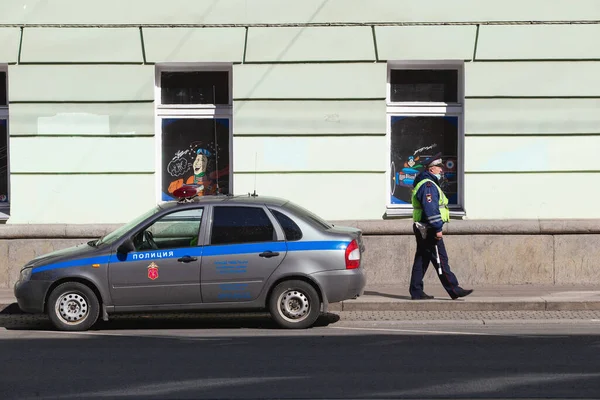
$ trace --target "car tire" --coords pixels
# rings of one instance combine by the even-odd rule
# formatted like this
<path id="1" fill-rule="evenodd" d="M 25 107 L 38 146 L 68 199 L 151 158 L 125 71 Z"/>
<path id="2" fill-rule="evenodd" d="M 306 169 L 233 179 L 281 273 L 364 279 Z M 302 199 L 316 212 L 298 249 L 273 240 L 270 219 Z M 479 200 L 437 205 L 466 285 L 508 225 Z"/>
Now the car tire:
<path id="1" fill-rule="evenodd" d="M 280 327 L 290 329 L 304 329 L 312 326 L 320 315 L 321 303 L 318 293 L 309 283 L 299 280 L 288 280 L 278 284 L 273 290 L 269 300 L 269 310 L 272 317 Z"/>
<path id="2" fill-rule="evenodd" d="M 47 308 L 47 313 L 52 323 L 58 330 L 65 331 L 84 331 L 89 329 L 98 320 L 100 309 L 100 305 L 97 297 L 93 290 L 84 284 L 77 282 L 66 282 L 56 287 L 51 293 L 48 299 Z"/>

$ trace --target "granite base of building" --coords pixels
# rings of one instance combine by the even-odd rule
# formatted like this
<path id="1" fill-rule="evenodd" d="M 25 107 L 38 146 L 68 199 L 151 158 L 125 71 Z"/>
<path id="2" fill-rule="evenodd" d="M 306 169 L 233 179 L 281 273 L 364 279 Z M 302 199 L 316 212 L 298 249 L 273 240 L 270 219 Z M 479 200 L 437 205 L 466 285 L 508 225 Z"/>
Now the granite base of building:
<path id="1" fill-rule="evenodd" d="M 453 220 L 444 227 L 445 241 L 450 259 L 450 265 L 462 286 L 531 284 L 544 285 L 600 285 L 600 219 L 586 220 Z M 0 226 L 0 288 L 9 288 L 13 286 L 23 265 L 33 258 L 48 252 L 87 242 L 116 229 L 118 225 L 7 225 Z M 362 229 L 367 249 L 363 260 L 369 284 L 393 284 L 408 285 L 415 247 L 410 220 L 364 220 L 360 221 L 333 221 L 334 224 L 354 226 Z M 425 279 L 425 284 L 439 284 L 434 269 L 430 268 Z"/>

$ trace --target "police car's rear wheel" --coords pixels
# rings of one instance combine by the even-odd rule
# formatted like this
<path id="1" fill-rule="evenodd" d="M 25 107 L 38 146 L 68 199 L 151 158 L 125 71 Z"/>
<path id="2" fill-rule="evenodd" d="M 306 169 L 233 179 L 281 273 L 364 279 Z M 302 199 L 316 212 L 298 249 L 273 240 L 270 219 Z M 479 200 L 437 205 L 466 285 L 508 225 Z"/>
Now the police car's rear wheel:
<path id="1" fill-rule="evenodd" d="M 318 294 L 314 288 L 306 282 L 297 280 L 289 280 L 281 283 L 276 286 L 273 291 L 270 298 L 269 305 L 270 312 L 274 320 L 281 326 L 285 328 L 298 329 L 303 329 L 312 326 L 317 319 L 320 313 L 320 300 Z"/>
<path id="2" fill-rule="evenodd" d="M 87 286 L 81 283 L 75 282 L 66 282 L 56 287 L 49 296 L 47 310 L 49 318 L 57 329 L 69 331 L 83 331 L 88 329 L 95 323 L 98 318 L 100 309 L 99 302 L 94 292 Z"/>

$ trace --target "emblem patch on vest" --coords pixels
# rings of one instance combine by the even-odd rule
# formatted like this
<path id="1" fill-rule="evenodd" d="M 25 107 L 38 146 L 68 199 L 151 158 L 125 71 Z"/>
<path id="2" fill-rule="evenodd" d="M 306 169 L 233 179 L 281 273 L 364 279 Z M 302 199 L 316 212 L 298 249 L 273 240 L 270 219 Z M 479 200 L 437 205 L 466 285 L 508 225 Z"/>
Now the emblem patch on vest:
<path id="1" fill-rule="evenodd" d="M 431 182 L 426 182 L 426 187 L 431 187 Z"/>
<path id="2" fill-rule="evenodd" d="M 432 202 L 432 195 L 430 194 L 426 194 L 426 198 L 427 202 L 430 202 L 428 203 Z"/>

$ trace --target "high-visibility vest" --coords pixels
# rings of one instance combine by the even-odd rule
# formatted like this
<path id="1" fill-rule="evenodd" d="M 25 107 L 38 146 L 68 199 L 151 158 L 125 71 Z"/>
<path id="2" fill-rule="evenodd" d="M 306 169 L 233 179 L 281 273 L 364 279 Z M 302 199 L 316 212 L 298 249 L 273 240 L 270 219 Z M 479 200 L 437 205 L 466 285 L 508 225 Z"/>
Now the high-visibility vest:
<path id="1" fill-rule="evenodd" d="M 414 187 L 411 200 L 413 208 L 413 220 L 416 222 L 420 222 L 422 217 L 422 208 L 420 203 L 416 197 L 417 192 L 422 185 L 426 182 L 432 182 L 438 190 L 439 194 L 439 208 L 441 217 L 443 222 L 449 222 L 449 212 L 448 205 L 449 201 L 439 186 L 433 181 L 429 179 L 423 179 Z"/>

